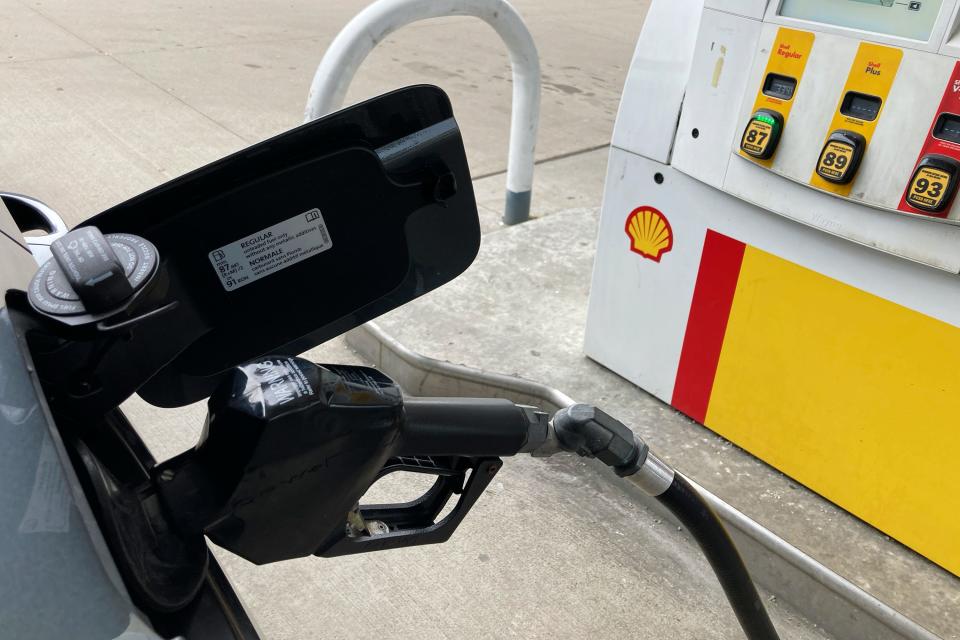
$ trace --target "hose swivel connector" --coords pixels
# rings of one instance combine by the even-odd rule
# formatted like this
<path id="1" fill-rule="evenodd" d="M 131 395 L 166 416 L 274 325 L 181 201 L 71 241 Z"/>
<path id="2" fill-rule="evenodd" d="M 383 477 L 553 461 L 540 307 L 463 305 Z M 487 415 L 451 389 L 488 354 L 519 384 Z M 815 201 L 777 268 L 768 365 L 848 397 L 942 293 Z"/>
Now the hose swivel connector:
<path id="1" fill-rule="evenodd" d="M 557 411 L 552 420 L 556 438 L 561 448 L 584 457 L 595 457 L 609 466 L 621 477 L 633 475 L 643 466 L 647 458 L 648 446 L 625 425 L 594 406 L 583 404 L 575 404 Z"/>

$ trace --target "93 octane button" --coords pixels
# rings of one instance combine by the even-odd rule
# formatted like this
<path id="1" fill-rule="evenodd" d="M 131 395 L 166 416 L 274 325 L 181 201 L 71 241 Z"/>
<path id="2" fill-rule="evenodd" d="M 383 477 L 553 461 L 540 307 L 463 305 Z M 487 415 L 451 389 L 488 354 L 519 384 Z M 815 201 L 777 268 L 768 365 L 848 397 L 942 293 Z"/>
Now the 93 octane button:
<path id="1" fill-rule="evenodd" d="M 960 163 L 955 159 L 936 154 L 928 154 L 921 159 L 916 168 L 905 193 L 905 202 L 916 209 L 931 213 L 937 213 L 946 209 L 951 201 L 957 185 L 957 178 L 960 171 Z"/>
<path id="2" fill-rule="evenodd" d="M 319 209 L 315 208 L 266 228 L 209 252 L 208 257 L 224 289 L 232 291 L 329 249 L 334 245 Z"/>
<path id="3" fill-rule="evenodd" d="M 951 176 L 945 172 L 927 167 L 921 167 L 916 173 L 908 194 L 908 200 L 911 204 L 924 208 L 937 209 L 942 202 L 946 184 L 947 184 Z"/>

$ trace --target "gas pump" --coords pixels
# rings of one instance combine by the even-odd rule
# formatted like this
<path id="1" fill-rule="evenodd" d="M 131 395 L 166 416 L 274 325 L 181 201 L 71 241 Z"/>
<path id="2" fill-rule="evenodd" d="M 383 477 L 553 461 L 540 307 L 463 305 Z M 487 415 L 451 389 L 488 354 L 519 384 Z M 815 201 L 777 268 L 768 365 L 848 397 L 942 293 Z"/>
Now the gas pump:
<path id="1" fill-rule="evenodd" d="M 960 408 L 960 383 L 954 368 L 960 354 L 960 207 L 956 200 L 960 147 L 960 4 L 952 0 L 913 2 L 846 0 L 711 0 L 680 3 L 654 0 L 641 34 L 624 90 L 611 147 L 586 335 L 587 354 L 714 431 L 954 573 L 960 575 L 960 518 L 950 505 L 930 494 L 930 485 L 960 491 L 959 448 L 953 417 Z"/>

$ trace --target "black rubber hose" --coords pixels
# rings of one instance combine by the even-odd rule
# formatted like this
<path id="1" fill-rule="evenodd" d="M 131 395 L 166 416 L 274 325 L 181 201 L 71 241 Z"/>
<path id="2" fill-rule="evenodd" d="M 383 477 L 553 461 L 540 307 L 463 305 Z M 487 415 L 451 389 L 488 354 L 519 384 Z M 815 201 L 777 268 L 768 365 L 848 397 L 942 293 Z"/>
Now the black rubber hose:
<path id="1" fill-rule="evenodd" d="M 751 578 L 735 546 L 715 513 L 691 485 L 681 475 L 676 474 L 669 488 L 657 497 L 680 521 L 691 533 L 710 563 L 747 637 L 751 640 L 780 640 Z"/>

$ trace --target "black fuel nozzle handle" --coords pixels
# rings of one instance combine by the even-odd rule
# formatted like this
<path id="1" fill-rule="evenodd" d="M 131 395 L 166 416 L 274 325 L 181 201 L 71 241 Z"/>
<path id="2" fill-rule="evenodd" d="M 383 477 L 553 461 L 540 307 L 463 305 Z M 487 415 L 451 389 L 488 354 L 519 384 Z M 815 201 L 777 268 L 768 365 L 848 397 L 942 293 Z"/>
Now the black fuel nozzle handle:
<path id="1" fill-rule="evenodd" d="M 324 558 L 404 547 L 441 543 L 449 539 L 501 467 L 503 457 L 533 450 L 542 444 L 549 431 L 548 416 L 533 407 L 515 404 L 509 400 L 490 398 L 404 397 L 402 433 L 392 455 L 378 474 L 378 478 L 399 471 L 435 475 L 433 487 L 416 500 L 401 504 L 371 505 L 358 504 L 350 516 L 344 535 L 326 541 L 316 553 Z M 455 501 L 452 509 L 440 518 L 441 512 L 451 500 Z"/>
<path id="2" fill-rule="evenodd" d="M 548 431 L 548 415 L 503 399 L 405 398 L 397 384 L 377 370 L 362 366 L 318 365 L 296 357 L 267 356 L 236 367 L 208 400 L 208 420 L 198 446 L 156 467 L 155 480 L 160 495 L 178 528 L 188 534 L 202 533 L 221 546 L 258 564 L 311 555 L 333 556 L 446 541 L 502 465 L 500 457 L 533 450 L 545 441 Z M 400 470 L 436 476 L 435 485 L 417 500 L 402 504 L 366 505 L 360 503 L 370 487 L 381 477 Z M 443 508 L 457 495 L 454 510 L 440 518 Z"/>
<path id="3" fill-rule="evenodd" d="M 411 546 L 441 543 L 449 539 L 501 467 L 503 457 L 531 451 L 541 445 L 549 432 L 548 415 L 533 407 L 513 404 L 510 400 L 491 398 L 405 397 L 404 415 L 400 441 L 394 453 L 381 470 L 379 478 L 399 470 L 437 476 L 433 486 L 420 498 L 404 504 L 374 505 L 358 505 L 344 535 L 319 549 L 316 554 L 329 557 Z M 451 499 L 455 501 L 453 508 L 440 519 L 440 514 Z"/>

